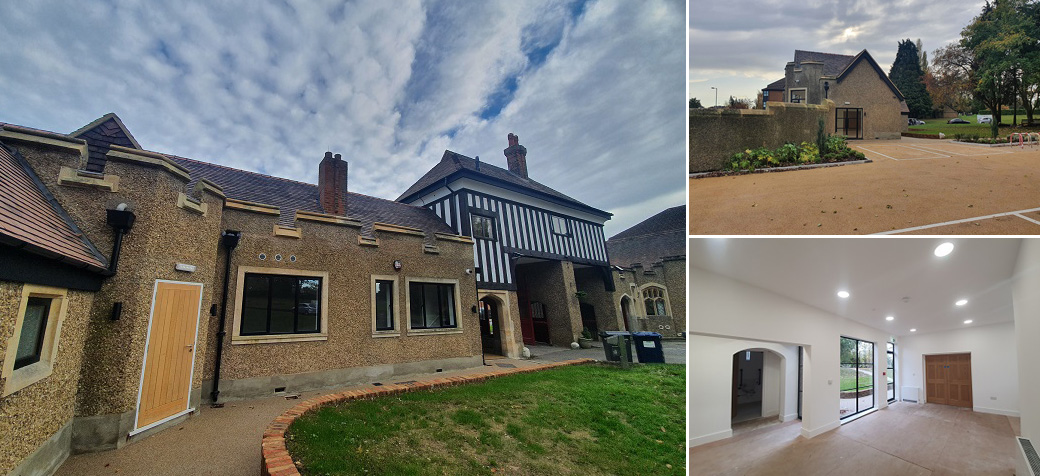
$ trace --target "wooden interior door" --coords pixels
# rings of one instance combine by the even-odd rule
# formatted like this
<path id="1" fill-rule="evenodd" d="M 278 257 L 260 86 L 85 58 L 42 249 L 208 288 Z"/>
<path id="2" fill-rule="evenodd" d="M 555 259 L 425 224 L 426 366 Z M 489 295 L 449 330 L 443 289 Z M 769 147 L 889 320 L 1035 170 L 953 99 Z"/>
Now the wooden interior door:
<path id="1" fill-rule="evenodd" d="M 934 355 L 925 356 L 926 368 L 926 398 L 928 403 L 936 403 L 969 408 L 973 407 L 971 375 L 970 353 L 958 354 Z"/>
<path id="2" fill-rule="evenodd" d="M 947 356 L 948 367 L 947 371 L 949 388 L 948 395 L 948 404 L 961 407 L 973 408 L 972 394 L 970 354 L 956 354 Z"/>
<path id="3" fill-rule="evenodd" d="M 926 398 L 929 403 L 947 404 L 948 400 L 947 367 L 945 355 L 929 355 L 925 356 L 926 362 Z"/>
<path id="4" fill-rule="evenodd" d="M 202 284 L 164 281 L 156 281 L 138 407 L 136 427 L 141 428 L 187 410 L 188 408 L 197 331 L 201 302 Z"/>

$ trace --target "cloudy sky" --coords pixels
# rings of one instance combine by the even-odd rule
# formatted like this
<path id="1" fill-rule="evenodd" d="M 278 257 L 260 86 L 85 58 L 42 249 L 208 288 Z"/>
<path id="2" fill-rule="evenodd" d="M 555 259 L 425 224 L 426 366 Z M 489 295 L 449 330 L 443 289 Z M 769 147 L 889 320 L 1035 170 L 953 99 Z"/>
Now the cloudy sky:
<path id="1" fill-rule="evenodd" d="M 718 102 L 722 105 L 729 96 L 755 98 L 762 88 L 783 76 L 786 63 L 792 61 L 796 49 L 853 55 L 866 48 L 886 72 L 892 67 L 900 39 L 920 39 L 931 59 L 933 50 L 959 40 L 961 30 L 981 11 L 984 0 L 837 0 L 728 0 L 724 1 L 691 3 L 689 15 L 689 96 L 698 98 L 706 108 L 715 104 L 715 92 L 711 87 L 718 87 Z"/>
<path id="2" fill-rule="evenodd" d="M 527 148 L 530 177 L 615 215 L 606 227 L 608 237 L 663 209 L 685 203 L 684 2 L 680 0 L 621 1 L 605 0 L 538 0 L 479 2 L 370 1 L 202 2 L 128 2 L 0 2 L 0 121 L 68 133 L 109 112 L 116 112 L 144 148 L 313 183 L 317 181 L 317 165 L 326 150 L 341 153 L 350 163 L 350 190 L 393 200 L 437 162 L 446 148 L 505 168 L 506 134 L 516 133 Z"/>

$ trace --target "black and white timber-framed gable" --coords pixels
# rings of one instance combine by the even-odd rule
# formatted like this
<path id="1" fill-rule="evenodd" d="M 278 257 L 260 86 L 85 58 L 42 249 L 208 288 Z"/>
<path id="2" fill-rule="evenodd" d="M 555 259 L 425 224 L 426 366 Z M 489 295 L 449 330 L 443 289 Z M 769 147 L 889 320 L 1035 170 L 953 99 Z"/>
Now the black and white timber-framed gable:
<path id="1" fill-rule="evenodd" d="M 530 179 L 526 172 L 526 149 L 519 144 L 516 135 L 509 134 L 509 148 L 504 150 L 509 166 L 508 170 L 450 151 L 445 151 L 440 162 L 399 197 L 397 201 L 429 208 L 457 233 L 475 238 L 474 259 L 481 272 L 476 276 L 481 289 L 516 290 L 514 261 L 529 258 L 571 262 L 576 265 L 609 268 L 603 225 L 612 215 L 607 212 L 590 206 Z"/>

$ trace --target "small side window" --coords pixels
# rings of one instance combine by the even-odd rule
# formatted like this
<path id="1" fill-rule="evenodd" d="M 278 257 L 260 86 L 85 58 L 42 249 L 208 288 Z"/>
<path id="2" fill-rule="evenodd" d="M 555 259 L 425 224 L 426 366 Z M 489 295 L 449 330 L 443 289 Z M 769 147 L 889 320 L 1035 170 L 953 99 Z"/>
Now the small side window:
<path id="1" fill-rule="evenodd" d="M 375 280 L 375 327 L 376 331 L 389 331 L 394 330 L 394 322 L 393 281 L 387 280 Z"/>

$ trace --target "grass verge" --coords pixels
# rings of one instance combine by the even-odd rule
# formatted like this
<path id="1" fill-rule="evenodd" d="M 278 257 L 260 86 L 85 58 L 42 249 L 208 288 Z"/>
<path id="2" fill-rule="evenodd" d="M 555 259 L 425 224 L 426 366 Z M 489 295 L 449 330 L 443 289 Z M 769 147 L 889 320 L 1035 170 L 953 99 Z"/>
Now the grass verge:
<path id="1" fill-rule="evenodd" d="M 925 125 L 915 126 L 910 126 L 907 132 L 936 135 L 942 132 L 948 138 L 953 138 L 953 134 L 976 135 L 980 137 L 991 137 L 990 124 L 976 124 L 977 117 L 973 115 L 966 115 L 959 118 L 970 121 L 970 124 L 947 124 L 948 119 L 924 119 Z M 999 127 L 999 137 L 1004 137 L 1013 132 L 1040 132 L 1040 127 L 1007 127 Z M 1004 114 L 1002 122 L 1009 125 L 1015 117 L 1011 114 Z M 1025 113 L 1019 113 L 1018 117 L 1019 121 L 1025 121 Z"/>
<path id="2" fill-rule="evenodd" d="M 505 376 L 483 383 L 326 406 L 297 419 L 286 434 L 286 445 L 302 474 L 412 475 L 467 474 L 551 475 L 566 474 L 684 474 L 685 365 L 638 365 L 628 371 L 600 364 L 565 367 L 534 373 Z"/>

